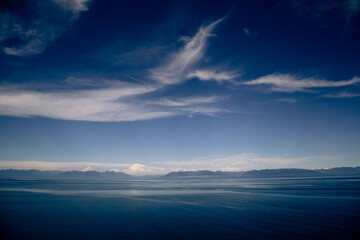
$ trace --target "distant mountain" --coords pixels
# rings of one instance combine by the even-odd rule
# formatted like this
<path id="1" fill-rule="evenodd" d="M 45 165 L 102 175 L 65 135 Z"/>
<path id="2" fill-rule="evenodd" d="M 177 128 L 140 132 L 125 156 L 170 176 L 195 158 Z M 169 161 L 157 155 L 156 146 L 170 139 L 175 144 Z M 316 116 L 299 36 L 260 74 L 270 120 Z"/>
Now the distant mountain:
<path id="1" fill-rule="evenodd" d="M 87 171 L 68 171 L 60 174 L 56 176 L 56 179 L 60 179 L 79 180 L 121 180 L 133 178 L 131 176 L 121 172 L 105 171 L 107 172 Z"/>
<path id="2" fill-rule="evenodd" d="M 204 170 L 198 171 L 174 171 L 162 176 L 148 176 L 136 177 L 139 179 L 196 179 L 214 179 L 255 178 L 275 178 L 298 177 L 310 177 L 333 176 L 360 175 L 360 167 L 336 167 L 338 168 L 322 169 L 316 169 L 312 170 L 306 169 L 275 169 L 255 170 L 239 172 L 229 172 Z M 122 172 L 104 171 L 106 172 L 88 171 L 51 171 L 29 170 L 20 170 L 9 169 L 5 170 L 0 170 L 0 179 L 36 180 L 123 180 L 132 179 L 135 178 Z"/>
<path id="3" fill-rule="evenodd" d="M 356 175 L 360 174 L 360 167 L 335 167 L 337 168 L 323 169 L 317 169 L 315 170 L 324 174 L 331 175 Z"/>
<path id="4" fill-rule="evenodd" d="M 0 170 L 0 179 L 8 179 L 31 180 L 46 180 L 44 179 L 53 180 L 111 180 L 120 180 L 131 179 L 131 176 L 121 172 L 105 171 L 107 172 L 87 171 L 64 171 L 66 172 L 58 171 L 51 171 L 29 170 L 20 170 L 9 169 L 5 170 Z"/>
<path id="5" fill-rule="evenodd" d="M 314 170 L 302 169 L 266 169 L 264 170 L 253 170 L 244 172 L 241 176 L 243 178 L 272 178 L 291 177 L 311 177 L 322 176 L 323 174 L 319 172 Z"/>
<path id="6" fill-rule="evenodd" d="M 0 170 L 0 178 L 3 179 L 16 179 L 25 180 L 40 179 L 38 180 L 45 179 L 50 179 L 62 173 L 61 171 L 50 171 L 30 170 L 22 170 L 8 169 L 6 170 Z"/>
<path id="7" fill-rule="evenodd" d="M 185 171 L 171 172 L 163 176 L 162 178 L 169 179 L 183 179 L 206 178 L 275 178 L 298 177 L 313 177 L 330 176 L 353 175 L 360 175 L 360 167 L 339 167 L 341 168 L 321 169 L 310 170 L 308 169 L 275 169 L 255 170 L 239 172 L 233 172 L 211 171 Z"/>
<path id="8" fill-rule="evenodd" d="M 192 178 L 197 177 L 195 178 L 203 177 L 201 178 L 208 177 L 224 177 L 228 176 L 225 172 L 217 171 L 201 170 L 203 171 L 180 171 L 176 172 L 174 171 L 167 174 L 162 177 L 165 178 Z"/>

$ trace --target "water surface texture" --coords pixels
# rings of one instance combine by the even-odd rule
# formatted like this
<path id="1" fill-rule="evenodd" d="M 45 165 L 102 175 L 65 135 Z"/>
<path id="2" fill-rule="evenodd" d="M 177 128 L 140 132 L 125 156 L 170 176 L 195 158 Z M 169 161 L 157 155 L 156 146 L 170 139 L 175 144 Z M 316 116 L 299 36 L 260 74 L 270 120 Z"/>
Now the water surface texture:
<path id="1" fill-rule="evenodd" d="M 261 179 L 191 180 L 137 180 L 112 182 L 92 181 L 0 180 L 0 227 L 1 239 L 360 239 L 360 177 L 324 177 L 322 178 Z"/>

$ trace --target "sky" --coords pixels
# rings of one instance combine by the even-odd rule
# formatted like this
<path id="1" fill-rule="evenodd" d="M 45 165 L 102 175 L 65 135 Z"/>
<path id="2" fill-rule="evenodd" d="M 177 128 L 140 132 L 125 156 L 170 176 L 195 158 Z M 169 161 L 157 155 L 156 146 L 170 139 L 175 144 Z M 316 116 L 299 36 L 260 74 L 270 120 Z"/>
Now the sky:
<path id="1" fill-rule="evenodd" d="M 0 2 L 0 169 L 80 170 L 119 171 L 135 175 L 161 174 L 181 170 L 210 170 L 237 171 L 272 168 L 323 168 L 360 165 L 360 0 L 353 0 L 203 1 L 152 1 L 50 0 L 6 0 Z"/>

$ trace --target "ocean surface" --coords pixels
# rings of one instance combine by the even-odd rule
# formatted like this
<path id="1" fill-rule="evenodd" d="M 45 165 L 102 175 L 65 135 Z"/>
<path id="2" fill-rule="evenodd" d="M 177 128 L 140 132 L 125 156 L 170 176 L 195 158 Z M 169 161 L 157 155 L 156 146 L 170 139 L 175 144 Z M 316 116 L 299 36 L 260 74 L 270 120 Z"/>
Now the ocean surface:
<path id="1" fill-rule="evenodd" d="M 257 179 L 213 180 L 139 180 L 110 182 L 106 181 L 86 181 L 0 180 L 0 239 L 360 239 L 360 177 L 323 177 L 319 178 Z"/>

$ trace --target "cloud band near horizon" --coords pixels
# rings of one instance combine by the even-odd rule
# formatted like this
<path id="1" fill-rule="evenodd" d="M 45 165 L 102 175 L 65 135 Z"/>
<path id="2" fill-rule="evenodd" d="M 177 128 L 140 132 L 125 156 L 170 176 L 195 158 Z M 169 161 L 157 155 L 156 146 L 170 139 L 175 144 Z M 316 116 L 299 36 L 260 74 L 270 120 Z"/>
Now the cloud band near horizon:
<path id="1" fill-rule="evenodd" d="M 172 171 L 196 171 L 200 170 L 223 171 L 245 171 L 257 169 L 290 168 L 302 168 L 303 164 L 314 161 L 318 161 L 318 168 L 331 167 L 340 167 L 333 163 L 344 156 L 315 156 L 293 157 L 265 157 L 257 154 L 245 153 L 230 156 L 214 158 L 197 158 L 181 161 L 156 162 L 138 163 L 107 163 L 85 162 L 57 162 L 35 161 L 0 161 L 0 169 L 18 169 L 29 170 L 33 169 L 40 170 L 50 170 L 69 171 L 73 170 L 82 171 L 96 170 L 97 171 L 108 171 L 123 172 L 132 175 L 152 175 L 165 174 Z"/>

